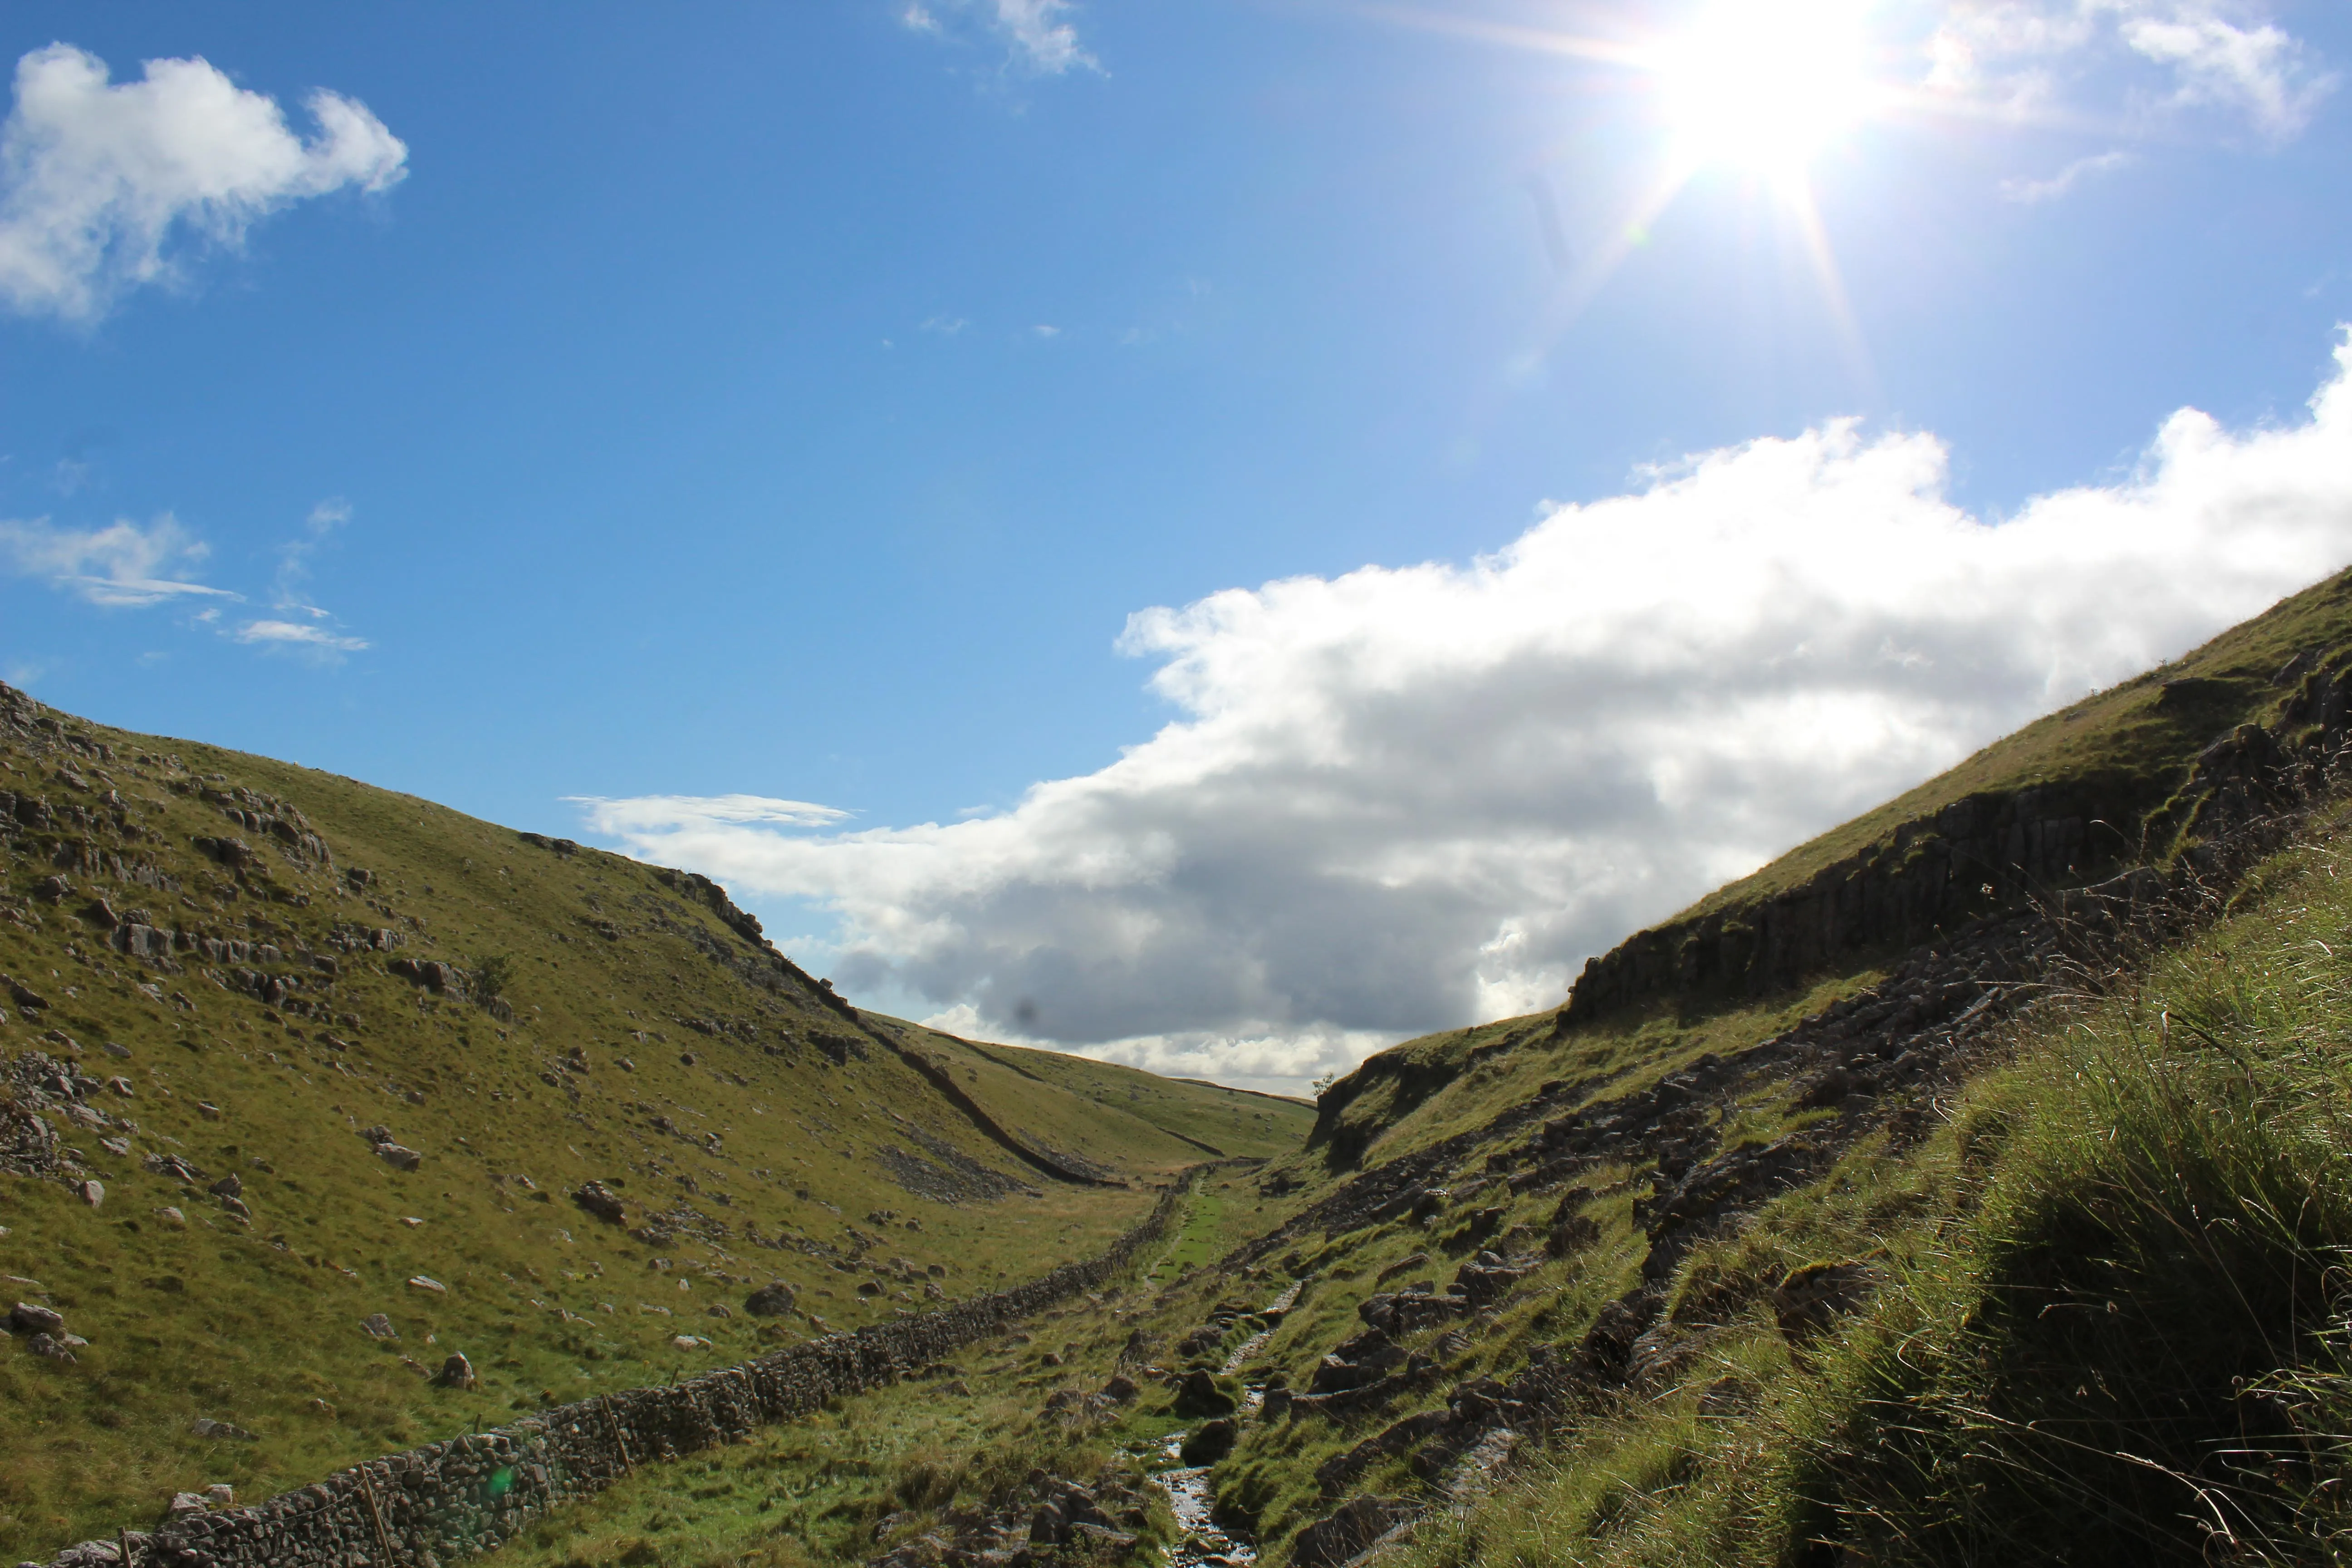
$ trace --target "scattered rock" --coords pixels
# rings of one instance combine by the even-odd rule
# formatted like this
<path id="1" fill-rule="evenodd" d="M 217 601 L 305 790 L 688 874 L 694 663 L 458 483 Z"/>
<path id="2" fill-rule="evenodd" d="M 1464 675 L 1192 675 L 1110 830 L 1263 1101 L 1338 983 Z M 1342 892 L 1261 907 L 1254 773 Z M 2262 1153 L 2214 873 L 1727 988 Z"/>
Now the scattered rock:
<path id="1" fill-rule="evenodd" d="M 105 1188 L 102 1183 L 95 1179 L 88 1179 L 78 1184 L 74 1190 L 86 1205 L 95 1208 L 102 1205 L 105 1195 Z"/>
<path id="2" fill-rule="evenodd" d="M 206 1190 L 215 1196 L 232 1198 L 242 1197 L 242 1180 L 233 1172 L 212 1184 Z"/>
<path id="3" fill-rule="evenodd" d="M 1397 1499 L 1366 1495 L 1349 1500 L 1331 1514 L 1308 1525 L 1297 1538 L 1292 1553 L 1292 1568 L 1335 1568 L 1363 1552 L 1393 1527 L 1412 1516 L 1412 1510 Z"/>
<path id="4" fill-rule="evenodd" d="M 412 1288 L 436 1294 L 446 1294 L 447 1287 L 442 1283 L 426 1276 L 419 1275 L 409 1278 L 406 1283 Z"/>
<path id="5" fill-rule="evenodd" d="M 235 1506 L 235 1493 L 233 1486 L 226 1483 L 214 1483 L 206 1487 L 204 1494 L 208 1505 L 220 1510 Z"/>
<path id="6" fill-rule="evenodd" d="M 1171 1409 L 1180 1416 L 1229 1416 L 1238 1405 L 1234 1397 L 1220 1387 L 1215 1378 L 1204 1369 L 1196 1369 L 1185 1374 Z"/>
<path id="7" fill-rule="evenodd" d="M 1697 1414 L 1706 1417 L 1724 1417 L 1744 1415 L 1755 1410 L 1759 1403 L 1759 1391 L 1755 1384 L 1737 1376 L 1726 1376 L 1712 1383 L 1703 1393 L 1697 1405 Z"/>
<path id="8" fill-rule="evenodd" d="M 1213 1465 L 1226 1457 L 1236 1445 L 1238 1435 L 1234 1421 L 1230 1418 L 1218 1418 L 1207 1422 L 1186 1437 L 1180 1449 L 1180 1458 L 1185 1466 L 1203 1466 Z"/>
<path id="9" fill-rule="evenodd" d="M 778 1280 L 755 1289 L 745 1299 L 743 1309 L 747 1314 L 756 1317 L 777 1317 L 790 1314 L 796 1310 L 796 1294 L 787 1283 Z"/>
<path id="10" fill-rule="evenodd" d="M 374 1152 L 381 1158 L 396 1168 L 405 1171 L 415 1171 L 420 1166 L 422 1156 L 418 1152 L 394 1142 L 386 1142 L 374 1144 Z"/>
<path id="11" fill-rule="evenodd" d="M 186 1221 L 184 1212 L 175 1205 L 166 1205 L 155 1210 L 157 1216 L 172 1226 L 178 1227 L 184 1227 Z"/>
<path id="12" fill-rule="evenodd" d="M 142 1168 L 151 1173 L 161 1175 L 170 1179 L 191 1184 L 201 1179 L 203 1173 L 178 1156 L 150 1152 L 142 1161 Z"/>
<path id="13" fill-rule="evenodd" d="M 1879 1273 L 1866 1264 L 1847 1261 L 1810 1265 L 1791 1272 L 1770 1295 L 1780 1333 L 1793 1345 L 1803 1345 L 1827 1332 L 1837 1318 L 1856 1310 L 1879 1284 Z"/>
<path id="14" fill-rule="evenodd" d="M 75 1336 L 37 1332 L 27 1342 L 26 1348 L 31 1353 L 68 1364 L 74 1363 L 78 1359 L 73 1352 L 75 1346 L 88 1343 Z"/>
<path id="15" fill-rule="evenodd" d="M 380 1342 L 397 1341 L 400 1336 L 385 1313 L 377 1312 L 362 1320 L 361 1327 L 373 1338 Z"/>
<path id="16" fill-rule="evenodd" d="M 621 1199 L 600 1182 L 590 1181 L 571 1194 L 572 1202 L 591 1215 L 610 1224 L 624 1225 L 625 1218 L 625 1210 Z"/>
<path id="17" fill-rule="evenodd" d="M 446 1358 L 440 1370 L 431 1380 L 434 1386 L 465 1390 L 478 1387 L 478 1380 L 467 1358 L 461 1353 L 452 1352 Z"/>
<path id="18" fill-rule="evenodd" d="M 192 1423 L 192 1430 L 196 1436 L 209 1439 L 245 1442 L 258 1442 L 258 1435 L 226 1422 L 205 1417 L 200 1417 Z"/>
<path id="19" fill-rule="evenodd" d="M 1117 1373 L 1111 1377 L 1101 1391 L 1104 1396 L 1116 1403 L 1124 1404 L 1133 1401 L 1138 1392 L 1138 1385 L 1132 1378 L 1123 1373 Z"/>
<path id="20" fill-rule="evenodd" d="M 16 1303 L 9 1315 L 7 1326 L 12 1333 L 56 1332 L 64 1329 L 64 1320 L 61 1314 L 49 1308 L 20 1301 Z"/>

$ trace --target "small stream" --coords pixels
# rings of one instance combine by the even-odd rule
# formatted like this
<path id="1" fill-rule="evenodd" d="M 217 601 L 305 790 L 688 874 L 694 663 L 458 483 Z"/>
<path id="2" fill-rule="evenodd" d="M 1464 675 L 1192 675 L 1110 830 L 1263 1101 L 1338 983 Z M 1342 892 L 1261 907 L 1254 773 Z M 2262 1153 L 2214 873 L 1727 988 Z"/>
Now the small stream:
<path id="1" fill-rule="evenodd" d="M 1258 1559 L 1255 1544 L 1218 1528 L 1211 1520 L 1211 1467 L 1182 1466 L 1181 1450 L 1191 1432 L 1171 1433 L 1161 1447 L 1167 1466 L 1151 1473 L 1148 1479 L 1166 1494 L 1181 1533 L 1165 1556 L 1166 1568 L 1245 1568 Z M 1276 1316 L 1276 1323 L 1255 1333 L 1228 1356 L 1221 1371 L 1229 1376 L 1244 1367 L 1270 1341 L 1281 1318 L 1296 1302 L 1306 1281 L 1297 1280 L 1262 1311 Z M 1264 1388 L 1245 1384 L 1237 1421 L 1254 1415 L 1264 1405 Z"/>

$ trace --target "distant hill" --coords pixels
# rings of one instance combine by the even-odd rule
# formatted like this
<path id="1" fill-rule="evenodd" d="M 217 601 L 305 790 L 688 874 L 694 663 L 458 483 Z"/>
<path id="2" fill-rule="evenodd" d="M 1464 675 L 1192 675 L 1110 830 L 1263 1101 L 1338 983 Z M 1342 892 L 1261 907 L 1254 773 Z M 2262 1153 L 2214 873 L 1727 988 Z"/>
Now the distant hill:
<path id="1" fill-rule="evenodd" d="M 152 1514 L 158 1498 L 211 1478 L 270 1491 L 356 1459 L 539 1405 L 741 1358 L 764 1342 L 850 1326 L 1034 1274 L 1100 1245 L 1150 1206 L 1153 1183 L 1211 1156 L 1264 1156 L 1295 1148 L 1312 1118 L 1307 1106 L 1044 1052 L 977 1045 L 857 1010 L 764 942 L 758 923 L 705 879 L 475 820 L 426 802 L 289 763 L 88 724 L 0 686 L 0 1291 L 59 1311 L 86 1344 L 69 1372 L 26 1353 L 0 1360 L 0 1552 L 22 1557 Z M 435 1389 L 424 1376 L 454 1350 L 472 1359 L 478 1390 Z M 746 1293 L 778 1279 L 795 1295 L 790 1317 L 745 1316 Z M 251 1441 L 198 1436 L 199 1419 L 252 1434 Z"/>

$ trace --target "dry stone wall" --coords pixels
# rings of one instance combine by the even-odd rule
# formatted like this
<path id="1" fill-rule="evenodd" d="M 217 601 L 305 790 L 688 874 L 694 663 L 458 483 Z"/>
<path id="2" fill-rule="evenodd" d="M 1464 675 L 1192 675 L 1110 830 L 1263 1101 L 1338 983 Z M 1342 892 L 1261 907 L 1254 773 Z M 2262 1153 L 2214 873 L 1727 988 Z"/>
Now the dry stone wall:
<path id="1" fill-rule="evenodd" d="M 251 1507 L 212 1511 L 193 1507 L 172 1514 L 152 1532 L 131 1531 L 68 1548 L 47 1568 L 89 1568 L 127 1563 L 136 1568 L 433 1568 L 499 1546 L 553 1508 L 597 1493 L 643 1465 L 743 1438 L 760 1427 L 809 1414 L 832 1398 L 878 1386 L 1058 1301 L 1100 1287 L 1166 1235 L 1182 1209 L 1188 1181 L 1165 1191 L 1149 1216 L 1095 1259 L 1064 1266 L 1027 1284 L 901 1321 L 832 1336 L 668 1385 L 648 1386 L 555 1408 L 501 1428 L 460 1436 L 368 1462 Z"/>

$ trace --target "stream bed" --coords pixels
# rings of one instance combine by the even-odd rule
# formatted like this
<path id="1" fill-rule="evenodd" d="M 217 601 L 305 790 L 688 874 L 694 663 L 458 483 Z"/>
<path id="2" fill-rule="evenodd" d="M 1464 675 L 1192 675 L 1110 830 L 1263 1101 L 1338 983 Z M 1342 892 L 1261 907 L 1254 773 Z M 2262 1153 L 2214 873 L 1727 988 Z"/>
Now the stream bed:
<path id="1" fill-rule="evenodd" d="M 1258 1560 L 1255 1544 L 1215 1525 L 1211 1517 L 1213 1489 L 1210 1479 L 1212 1466 L 1183 1466 L 1181 1451 L 1191 1431 L 1171 1434 L 1161 1446 L 1167 1466 L 1150 1473 L 1148 1479 L 1166 1494 L 1181 1533 L 1163 1559 L 1168 1568 L 1244 1568 Z M 1306 1282 L 1297 1279 L 1261 1312 L 1274 1321 L 1247 1339 L 1226 1358 L 1222 1370 L 1228 1376 L 1244 1368 L 1270 1341 L 1281 1318 L 1296 1302 Z M 1263 1407 L 1263 1386 L 1245 1384 L 1236 1420 L 1244 1420 Z"/>

